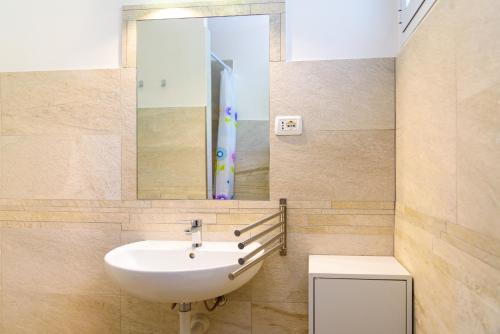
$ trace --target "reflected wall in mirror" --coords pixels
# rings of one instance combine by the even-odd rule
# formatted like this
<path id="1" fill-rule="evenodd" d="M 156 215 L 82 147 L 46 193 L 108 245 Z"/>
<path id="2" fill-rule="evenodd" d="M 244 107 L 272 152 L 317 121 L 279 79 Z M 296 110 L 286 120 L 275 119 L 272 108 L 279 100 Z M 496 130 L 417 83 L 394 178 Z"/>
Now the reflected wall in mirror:
<path id="1" fill-rule="evenodd" d="M 269 15 L 253 15 L 248 16 L 172 19 L 137 21 L 137 91 L 138 157 L 138 199 L 208 199 L 269 200 Z"/>

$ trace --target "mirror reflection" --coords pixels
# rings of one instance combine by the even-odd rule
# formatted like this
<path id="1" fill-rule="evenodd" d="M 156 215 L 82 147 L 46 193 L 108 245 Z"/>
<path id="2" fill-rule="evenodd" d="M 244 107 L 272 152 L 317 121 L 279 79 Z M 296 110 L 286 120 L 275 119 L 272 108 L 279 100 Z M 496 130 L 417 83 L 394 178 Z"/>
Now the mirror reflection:
<path id="1" fill-rule="evenodd" d="M 153 20 L 139 21 L 137 28 L 137 57 L 138 199 L 210 199 L 267 200 L 269 196 L 269 17 L 265 15 L 248 16 Z"/>

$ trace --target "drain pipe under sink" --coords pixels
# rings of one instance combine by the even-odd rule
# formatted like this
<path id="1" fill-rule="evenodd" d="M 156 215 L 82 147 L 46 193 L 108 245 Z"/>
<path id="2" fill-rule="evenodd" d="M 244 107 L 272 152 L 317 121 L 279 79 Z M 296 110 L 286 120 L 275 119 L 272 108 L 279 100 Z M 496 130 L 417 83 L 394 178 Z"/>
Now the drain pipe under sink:
<path id="1" fill-rule="evenodd" d="M 179 314 L 180 330 L 180 334 L 202 334 L 206 333 L 209 327 L 209 320 L 207 316 L 203 314 L 198 313 L 191 316 L 191 303 L 179 303 Z"/>

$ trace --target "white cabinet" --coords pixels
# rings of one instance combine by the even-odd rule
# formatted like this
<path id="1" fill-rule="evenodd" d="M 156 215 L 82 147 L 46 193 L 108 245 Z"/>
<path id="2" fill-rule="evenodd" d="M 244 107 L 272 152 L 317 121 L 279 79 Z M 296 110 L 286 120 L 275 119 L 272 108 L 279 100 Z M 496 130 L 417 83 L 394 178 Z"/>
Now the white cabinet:
<path id="1" fill-rule="evenodd" d="M 397 261 L 394 257 L 358 256 L 318 256 L 314 255 L 309 257 L 309 334 L 412 334 L 412 284 L 410 275 Z"/>

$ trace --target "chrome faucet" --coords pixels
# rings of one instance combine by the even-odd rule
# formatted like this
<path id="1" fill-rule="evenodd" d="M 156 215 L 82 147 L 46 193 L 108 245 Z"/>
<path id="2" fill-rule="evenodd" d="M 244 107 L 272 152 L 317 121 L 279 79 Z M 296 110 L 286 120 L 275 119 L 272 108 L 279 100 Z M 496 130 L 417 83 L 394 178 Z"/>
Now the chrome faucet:
<path id="1" fill-rule="evenodd" d="M 202 220 L 200 219 L 195 219 L 190 221 L 191 225 L 191 227 L 185 230 L 185 233 L 192 236 L 192 247 L 194 248 L 201 247 L 202 245 Z"/>

